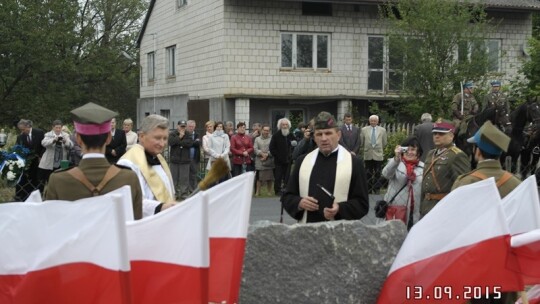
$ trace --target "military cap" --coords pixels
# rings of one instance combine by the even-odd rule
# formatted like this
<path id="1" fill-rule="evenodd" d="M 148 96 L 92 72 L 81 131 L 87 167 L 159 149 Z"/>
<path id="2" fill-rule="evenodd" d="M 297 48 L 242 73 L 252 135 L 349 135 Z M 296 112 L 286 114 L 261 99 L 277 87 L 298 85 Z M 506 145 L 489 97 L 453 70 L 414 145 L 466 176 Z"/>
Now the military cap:
<path id="1" fill-rule="evenodd" d="M 500 155 L 503 151 L 506 152 L 510 142 L 510 137 L 509 137 L 496 127 L 488 119 L 482 126 L 475 134 L 475 135 L 467 140 L 470 143 L 475 143 L 478 148 L 487 153 L 494 155 Z"/>
<path id="2" fill-rule="evenodd" d="M 497 80 L 493 81 L 490 83 L 492 87 L 500 87 L 501 85 L 501 81 Z"/>
<path id="3" fill-rule="evenodd" d="M 178 122 L 178 125 L 181 126 L 186 126 L 187 124 L 188 123 L 184 120 L 182 120 Z"/>
<path id="4" fill-rule="evenodd" d="M 323 111 L 319 113 L 315 119 L 314 128 L 317 129 L 321 129 L 338 128 L 337 123 L 333 115 L 328 112 Z"/>
<path id="5" fill-rule="evenodd" d="M 473 88 L 476 86 L 472 83 L 474 82 L 466 82 L 463 84 L 463 88 Z"/>
<path id="6" fill-rule="evenodd" d="M 111 121 L 118 113 L 101 106 L 91 102 L 71 111 L 73 118 L 76 132 L 83 135 L 98 135 L 107 133 L 111 131 Z"/>
<path id="7" fill-rule="evenodd" d="M 433 124 L 432 133 L 447 133 L 451 132 L 454 133 L 455 131 L 455 127 L 453 123 L 448 121 L 439 121 Z"/>

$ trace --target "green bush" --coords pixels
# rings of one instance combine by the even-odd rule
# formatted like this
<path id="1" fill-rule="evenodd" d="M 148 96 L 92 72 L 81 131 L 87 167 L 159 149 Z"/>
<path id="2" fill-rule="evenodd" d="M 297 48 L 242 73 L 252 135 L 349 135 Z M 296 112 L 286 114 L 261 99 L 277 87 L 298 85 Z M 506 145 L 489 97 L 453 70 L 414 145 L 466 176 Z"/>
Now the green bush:
<path id="1" fill-rule="evenodd" d="M 389 134 L 388 136 L 388 140 L 387 144 L 384 149 L 384 156 L 385 160 L 392 158 L 395 154 L 394 152 L 396 145 L 400 145 L 408 136 L 405 130 L 401 130 L 401 131 Z"/>

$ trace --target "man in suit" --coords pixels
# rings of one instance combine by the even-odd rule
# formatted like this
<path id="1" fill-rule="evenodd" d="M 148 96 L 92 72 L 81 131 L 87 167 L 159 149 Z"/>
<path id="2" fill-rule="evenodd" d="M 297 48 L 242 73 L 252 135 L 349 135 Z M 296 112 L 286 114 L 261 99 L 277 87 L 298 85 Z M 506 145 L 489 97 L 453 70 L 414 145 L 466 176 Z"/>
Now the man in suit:
<path id="1" fill-rule="evenodd" d="M 356 156 L 359 152 L 360 145 L 359 128 L 351 124 L 353 119 L 351 113 L 345 113 L 343 120 L 344 124 L 341 128 L 341 132 L 342 136 L 341 136 L 339 144 L 346 148 L 353 156 Z"/>
<path id="2" fill-rule="evenodd" d="M 419 142 L 420 146 L 425 153 L 422 153 L 420 160 L 424 163 L 427 156 L 427 152 L 431 150 L 435 147 L 433 140 L 432 130 L 433 128 L 432 117 L 430 113 L 423 113 L 421 117 L 422 124 L 415 127 L 414 134 L 417 138 Z"/>
<path id="3" fill-rule="evenodd" d="M 108 161 L 112 164 L 116 163 L 120 158 L 126 151 L 127 143 L 126 136 L 124 131 L 116 128 L 116 120 L 114 117 L 111 122 L 111 130 L 110 130 L 112 138 L 110 142 L 106 147 L 106 152 L 105 154 Z"/>
<path id="4" fill-rule="evenodd" d="M 189 172 L 189 192 L 191 193 L 197 189 L 198 182 L 198 178 L 201 156 L 200 148 L 201 146 L 201 139 L 199 133 L 195 131 L 196 126 L 196 122 L 193 120 L 187 120 L 187 131 L 191 132 L 191 136 L 193 141 L 193 145 L 190 149 L 190 158 L 191 160 Z"/>
<path id="5" fill-rule="evenodd" d="M 44 138 L 44 131 L 32 127 L 32 121 L 24 119 L 22 119 L 16 124 L 21 133 L 17 138 L 16 144 L 23 146 L 29 149 L 30 153 L 26 158 L 31 162 L 27 166 L 27 170 L 22 176 L 16 187 L 15 201 L 24 201 L 34 190 L 39 189 L 42 193 L 44 185 L 40 183 L 39 176 L 39 170 L 38 166 L 45 149 L 41 143 Z"/>
<path id="6" fill-rule="evenodd" d="M 377 193 L 380 187 L 378 182 L 380 178 L 384 156 L 384 148 L 387 143 L 387 131 L 382 127 L 378 126 L 379 118 L 377 115 L 370 115 L 369 120 L 370 126 L 362 128 L 360 137 L 364 160 L 370 192 Z"/>
<path id="7" fill-rule="evenodd" d="M 503 151 L 506 152 L 511 139 L 496 127 L 488 119 L 484 124 L 476 133 L 473 137 L 469 138 L 467 141 L 476 145 L 474 157 L 478 162 L 477 168 L 463 175 L 459 176 L 452 186 L 452 190 L 461 186 L 472 184 L 487 178 L 494 177 L 501 198 L 503 198 L 518 186 L 521 182 L 519 179 L 509 172 L 502 169 L 499 159 Z M 517 292 L 502 292 L 497 300 L 492 294 L 485 299 L 470 300 L 470 304 L 481 303 L 515 303 L 517 299 Z"/>
<path id="8" fill-rule="evenodd" d="M 64 170 L 58 170 L 51 174 L 45 193 L 45 200 L 65 200 L 72 201 L 93 196 L 95 194 L 105 194 L 126 185 L 131 187 L 134 217 L 136 219 L 142 218 L 142 191 L 136 174 L 128 168 L 112 165 L 106 160 L 104 153 L 107 145 L 111 140 L 111 119 L 118 114 L 94 103 L 89 103 L 72 111 L 76 133 L 76 139 L 81 147 L 83 155 L 78 167 L 74 167 Z M 102 188 L 97 189 L 101 183 L 105 183 Z M 90 190 L 91 186 L 95 188 Z"/>

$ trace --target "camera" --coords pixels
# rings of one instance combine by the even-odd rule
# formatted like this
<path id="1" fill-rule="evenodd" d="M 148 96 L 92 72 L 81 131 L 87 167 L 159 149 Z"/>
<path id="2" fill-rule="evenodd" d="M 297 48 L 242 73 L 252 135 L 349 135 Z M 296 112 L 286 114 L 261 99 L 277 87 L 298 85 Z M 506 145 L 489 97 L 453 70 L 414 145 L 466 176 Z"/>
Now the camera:
<path id="1" fill-rule="evenodd" d="M 401 153 L 407 153 L 408 149 L 408 147 L 401 146 L 400 149 L 401 149 Z"/>
<path id="2" fill-rule="evenodd" d="M 64 137 L 61 136 L 57 137 L 57 139 L 58 141 L 62 141 L 64 139 L 62 138 Z"/>

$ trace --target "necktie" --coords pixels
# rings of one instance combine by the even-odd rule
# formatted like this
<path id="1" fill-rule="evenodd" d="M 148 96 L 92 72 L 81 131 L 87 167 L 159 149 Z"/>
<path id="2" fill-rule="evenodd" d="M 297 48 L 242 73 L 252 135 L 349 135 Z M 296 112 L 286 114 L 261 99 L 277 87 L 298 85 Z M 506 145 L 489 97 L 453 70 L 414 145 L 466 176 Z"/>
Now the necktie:
<path id="1" fill-rule="evenodd" d="M 348 130 L 349 132 L 353 130 L 352 129 L 350 125 L 347 125 Z"/>
<path id="2" fill-rule="evenodd" d="M 376 144 L 376 139 L 375 128 L 372 128 L 371 141 L 372 146 L 374 147 Z"/>
<path id="3" fill-rule="evenodd" d="M 32 143 L 31 135 L 29 133 L 28 135 L 28 144 L 31 145 Z"/>

